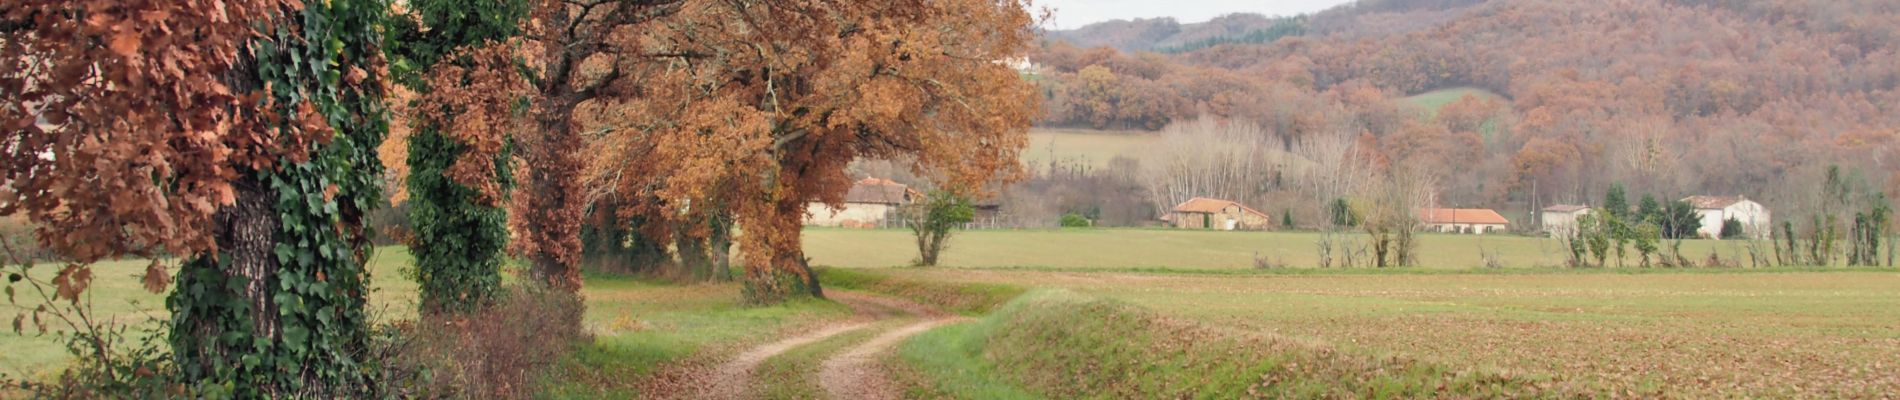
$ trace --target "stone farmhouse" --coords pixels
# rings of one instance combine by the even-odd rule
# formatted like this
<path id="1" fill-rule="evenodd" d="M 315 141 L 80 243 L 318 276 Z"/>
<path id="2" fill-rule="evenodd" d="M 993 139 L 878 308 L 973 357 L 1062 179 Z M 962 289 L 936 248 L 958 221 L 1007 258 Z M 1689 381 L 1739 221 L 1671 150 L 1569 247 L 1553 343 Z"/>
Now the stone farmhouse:
<path id="1" fill-rule="evenodd" d="M 1270 227 L 1271 219 L 1269 215 L 1253 209 L 1234 201 L 1196 197 L 1174 207 L 1169 215 L 1164 219 L 1173 227 L 1181 229 L 1205 229 L 1231 231 L 1236 230 L 1265 230 Z"/>
<path id="2" fill-rule="evenodd" d="M 808 203 L 805 224 L 809 226 L 860 228 L 871 228 L 895 226 L 900 223 L 898 213 L 901 207 L 923 197 L 921 193 L 907 186 L 887 179 L 867 178 L 854 183 L 847 193 L 841 208 L 833 209 L 821 202 Z"/>

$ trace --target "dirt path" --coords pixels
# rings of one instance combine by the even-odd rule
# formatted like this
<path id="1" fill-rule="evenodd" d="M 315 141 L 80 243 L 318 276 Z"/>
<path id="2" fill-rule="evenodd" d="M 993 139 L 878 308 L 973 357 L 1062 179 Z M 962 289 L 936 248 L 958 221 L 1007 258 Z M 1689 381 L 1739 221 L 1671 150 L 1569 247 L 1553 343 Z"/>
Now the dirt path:
<path id="1" fill-rule="evenodd" d="M 714 368 L 707 383 L 692 399 L 743 399 L 755 397 L 759 386 L 753 375 L 755 370 L 768 359 L 793 349 L 868 327 L 875 322 L 916 315 L 929 320 L 902 327 L 874 338 L 826 361 L 821 372 L 821 383 L 834 398 L 896 398 L 892 397 L 867 397 L 856 392 L 846 393 L 833 389 L 837 385 L 893 391 L 889 381 L 873 363 L 877 352 L 892 347 L 902 339 L 948 320 L 948 315 L 936 309 L 900 299 L 852 292 L 828 291 L 827 297 L 845 304 L 854 310 L 855 315 L 852 319 L 819 327 L 811 333 L 752 348 Z"/>
<path id="2" fill-rule="evenodd" d="M 843 399 L 894 400 L 903 397 L 901 392 L 877 363 L 880 355 L 891 350 L 904 339 L 914 335 L 945 324 L 956 322 L 961 318 L 939 316 L 939 317 L 918 322 L 886 332 L 868 341 L 832 357 L 824 362 L 819 377 L 820 383 L 832 399 Z"/>

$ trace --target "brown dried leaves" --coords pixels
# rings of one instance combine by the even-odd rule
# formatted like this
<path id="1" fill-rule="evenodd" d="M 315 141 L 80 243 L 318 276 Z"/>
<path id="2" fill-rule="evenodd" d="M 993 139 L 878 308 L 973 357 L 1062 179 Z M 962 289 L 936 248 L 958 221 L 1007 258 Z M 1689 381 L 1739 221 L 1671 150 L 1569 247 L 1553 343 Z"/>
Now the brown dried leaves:
<path id="1" fill-rule="evenodd" d="M 303 154 L 305 145 L 327 138 L 327 124 L 307 107 L 283 130 L 297 133 L 282 136 L 256 96 L 244 96 L 248 89 L 232 87 L 256 27 L 301 4 L 272 0 L 19 0 L 0 11 L 0 21 L 20 29 L 0 32 L 0 117 L 10 134 L 0 140 L 0 166 L 12 190 L 0 194 L 0 214 L 24 213 L 42 226 L 37 235 L 52 248 L 81 263 L 119 255 L 151 255 L 159 250 L 180 255 L 211 249 L 211 215 L 234 200 L 231 182 L 245 169 L 269 168 L 282 154 Z M 83 269 L 63 273 L 71 287 L 83 289 L 86 276 Z"/>
<path id="2" fill-rule="evenodd" d="M 446 173 L 449 178 L 480 193 L 480 201 L 494 206 L 501 197 L 500 183 L 496 180 L 494 159 L 501 153 L 519 121 L 513 108 L 516 101 L 531 93 L 531 86 L 514 67 L 513 58 L 515 47 L 502 43 L 492 43 L 486 46 L 460 51 L 432 68 L 427 81 L 431 91 L 421 96 L 415 114 L 423 124 L 440 128 L 442 134 L 465 145 L 465 150 Z"/>

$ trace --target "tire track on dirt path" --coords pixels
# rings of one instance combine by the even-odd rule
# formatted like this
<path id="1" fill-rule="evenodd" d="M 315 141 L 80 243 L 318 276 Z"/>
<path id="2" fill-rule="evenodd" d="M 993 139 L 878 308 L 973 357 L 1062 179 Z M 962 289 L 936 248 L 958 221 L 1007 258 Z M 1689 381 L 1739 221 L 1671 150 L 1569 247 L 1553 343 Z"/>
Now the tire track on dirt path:
<path id="1" fill-rule="evenodd" d="M 892 349 L 903 340 L 909 337 L 940 326 L 965 320 L 961 318 L 939 316 L 889 331 L 825 361 L 819 375 L 821 385 L 832 399 L 871 400 L 893 400 L 902 398 L 902 392 L 878 363 L 879 356 Z"/>
<path id="2" fill-rule="evenodd" d="M 691 398 L 702 399 L 743 399 L 755 397 L 760 386 L 753 374 L 766 360 L 793 349 L 823 341 L 829 338 L 869 327 L 876 322 L 907 316 L 942 316 L 942 312 L 922 305 L 892 298 L 844 291 L 828 291 L 827 297 L 844 304 L 853 309 L 855 315 L 852 319 L 818 327 L 811 333 L 752 348 L 715 368 L 708 382 Z M 887 334 L 878 337 L 871 342 L 883 339 Z M 912 329 L 912 325 L 898 330 Z"/>

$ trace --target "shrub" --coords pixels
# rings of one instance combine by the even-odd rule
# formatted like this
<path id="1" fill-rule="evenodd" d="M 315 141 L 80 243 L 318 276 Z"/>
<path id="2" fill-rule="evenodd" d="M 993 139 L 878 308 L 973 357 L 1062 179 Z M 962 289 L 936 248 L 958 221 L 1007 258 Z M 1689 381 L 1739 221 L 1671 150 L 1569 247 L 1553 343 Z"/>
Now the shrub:
<path id="1" fill-rule="evenodd" d="M 581 300 L 572 294 L 543 288 L 517 286 L 505 289 L 493 305 L 486 309 L 452 318 L 432 317 L 396 325 L 391 336 L 395 338 L 388 374 L 395 375 L 394 381 L 414 379 L 413 385 L 403 397 L 452 398 L 529 398 L 537 394 L 536 380 L 560 359 L 575 341 L 584 339 L 578 323 L 583 311 Z"/>
<path id="2" fill-rule="evenodd" d="M 1088 218 L 1076 213 L 1069 213 L 1063 215 L 1060 219 L 1060 226 L 1065 227 L 1090 227 L 1094 224 Z"/>
<path id="3" fill-rule="evenodd" d="M 1283 260 L 1275 259 L 1263 256 L 1256 252 L 1253 258 L 1254 263 L 1253 264 L 1255 269 L 1267 270 L 1270 269 L 1284 269 L 1289 267 L 1287 265 Z"/>
<path id="4" fill-rule="evenodd" d="M 1746 235 L 1741 222 L 1732 218 L 1724 220 L 1721 226 L 1719 237 L 1722 239 L 1736 239 L 1741 238 Z"/>

